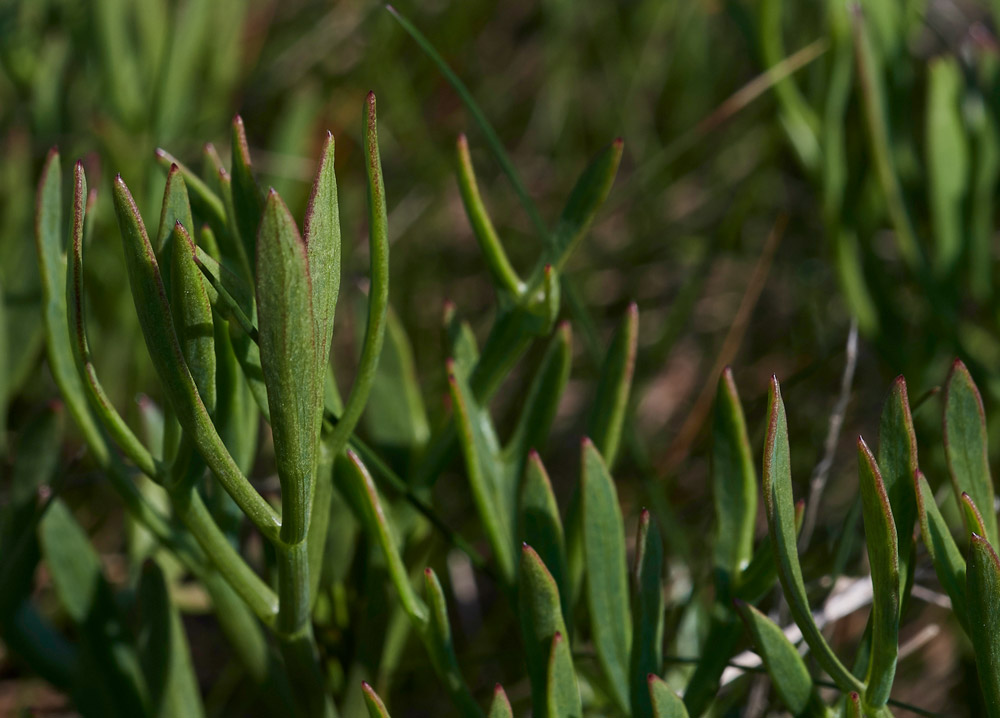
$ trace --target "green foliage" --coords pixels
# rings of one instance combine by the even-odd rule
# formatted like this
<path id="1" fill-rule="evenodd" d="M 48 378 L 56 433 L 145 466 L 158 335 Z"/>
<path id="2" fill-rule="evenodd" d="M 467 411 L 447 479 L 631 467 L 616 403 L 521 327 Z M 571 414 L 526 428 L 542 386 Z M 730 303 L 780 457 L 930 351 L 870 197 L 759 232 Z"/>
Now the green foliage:
<path id="1" fill-rule="evenodd" d="M 876 453 L 858 437 L 854 510 L 840 529 L 833 500 L 820 547 L 799 546 L 804 504 L 794 496 L 818 411 L 796 388 L 816 367 L 802 364 L 788 409 L 773 377 L 764 412 L 759 385 L 742 402 L 731 369 L 709 377 L 703 401 L 677 405 L 677 416 L 700 425 L 716 385 L 713 419 L 680 453 L 697 459 L 664 475 L 640 434 L 663 404 L 648 382 L 688 319 L 703 275 L 733 290 L 701 235 L 684 243 L 705 255 L 666 317 L 649 299 L 650 279 L 622 283 L 644 306 L 605 292 L 602 262 L 619 253 L 638 266 L 648 260 L 606 233 L 634 240 L 660 210 L 673 217 L 682 202 L 645 199 L 642 177 L 660 165 L 640 143 L 626 187 L 615 188 L 625 144 L 613 139 L 581 171 L 553 161 L 524 179 L 473 92 L 423 33 L 394 8 L 396 41 L 404 30 L 451 85 L 513 191 L 510 199 L 472 165 L 478 139 L 458 135 L 456 170 L 459 195 L 496 302 L 446 304 L 442 341 L 419 320 L 428 285 L 450 285 L 465 267 L 413 259 L 407 213 L 424 201 L 420 192 L 389 201 L 408 153 L 432 172 L 435 135 L 412 143 L 401 76 L 384 73 L 394 89 L 383 169 L 373 92 L 363 101 L 361 133 L 342 132 L 337 162 L 364 164 L 364 177 L 337 185 L 333 136 L 291 128 L 269 153 L 257 150 L 255 123 L 234 117 L 227 153 L 205 144 L 201 166 L 133 149 L 174 138 L 181 157 L 191 152 L 182 107 L 205 98 L 204 121 L 223 127 L 223 89 L 234 86 L 245 10 L 236 3 L 103 1 L 83 10 L 96 38 L 81 77 L 98 76 L 107 116 L 96 122 L 118 174 L 105 207 L 86 183 L 102 174 L 90 159 L 75 163 L 68 203 L 56 149 L 44 161 L 37 190 L 33 259 L 0 246 L 0 448 L 14 456 L 0 511 L 0 637 L 18 665 L 65 693 L 82 714 L 103 716 L 284 714 L 298 716 L 419 714 L 655 717 L 729 715 L 751 694 L 744 648 L 758 655 L 779 704 L 795 715 L 892 716 L 907 608 L 932 567 L 969 642 L 987 715 L 1000 706 L 1000 561 L 986 409 L 997 392 L 994 283 L 991 274 L 992 200 L 1000 165 L 995 135 L 995 61 L 942 55 L 918 67 L 907 49 L 918 13 L 877 2 L 852 11 L 830 2 L 809 74 L 795 78 L 785 46 L 816 10 L 774 0 L 726 7 L 765 67 L 779 121 L 748 154 L 772 151 L 770 134 L 784 134 L 817 201 L 846 306 L 881 356 L 925 383 L 943 354 L 961 353 L 945 383 L 941 440 L 910 404 L 903 377 L 892 383 L 879 420 Z M 819 603 L 844 573 L 872 586 L 866 632 L 826 631 Z M 662 22 L 674 29 L 681 54 L 702 11 L 640 3 L 642 11 L 620 10 L 658 46 Z M 11 42 L 2 50 L 6 82 L 40 103 L 46 59 Z M 208 692 L 188 635 L 204 623 L 226 641 L 232 660 Z M 611 34 L 615 25 L 604 11 L 552 5 L 538 11 L 555 23 L 562 14 Z M 318 156 L 311 187 L 274 169 L 309 150 Z M 121 541 L 103 512 L 105 479 L 124 508 L 128 530 Z M 905 340 L 911 305 L 928 317 L 918 360 Z M 941 505 L 918 460 L 917 435 L 928 476 L 950 474 L 955 502 Z M 25 407 L 56 392 L 73 424 L 67 437 L 55 404 L 24 420 Z M 762 435 L 765 536 L 758 536 L 757 439 Z M 53 384 L 27 381 L 42 342 Z M 546 105 L 540 104 L 525 136 L 552 136 Z M 395 218 L 392 250 L 414 263 L 394 270 L 390 310 L 389 217 Z M 615 122 L 634 129 L 635 101 L 615 108 Z M 303 49 L 293 43 L 275 71 L 295 69 Z M 141 430 L 121 398 L 139 389 Z M 584 241 L 596 219 L 613 219 L 592 248 Z M 1 40 L 17 39 L 9 20 L 23 9 L 0 13 Z M 742 336 L 751 307 L 741 304 L 730 336 Z M 23 198 L 0 177 L 4 210 Z M 514 200 L 524 209 L 527 228 L 505 216 Z M 335 314 L 346 303 L 358 308 L 353 328 Z M 842 660 L 846 638 L 858 639 L 854 665 Z M 605 346 L 598 329 L 609 316 L 618 326 Z M 320 103 L 314 88 L 287 115 Z M 766 361 L 783 365 L 759 326 Z M 248 83 L 249 108 L 270 90 Z M 897 115 L 918 101 L 922 110 L 908 124 Z M 864 552 L 857 543 L 852 516 L 863 518 Z M 727 337 L 716 368 L 737 353 Z M 578 463 L 564 447 L 583 434 Z M 839 422 L 823 451 L 834 460 Z M 965 317 L 966 287 L 979 312 Z M 890 226 L 892 244 L 871 241 Z M 749 100 L 738 93 L 722 114 Z M 854 394 L 870 408 L 868 385 Z M 986 400 L 972 380 L 982 372 Z M 103 554 L 127 555 L 121 567 Z M 778 625 L 786 605 L 793 624 Z"/>

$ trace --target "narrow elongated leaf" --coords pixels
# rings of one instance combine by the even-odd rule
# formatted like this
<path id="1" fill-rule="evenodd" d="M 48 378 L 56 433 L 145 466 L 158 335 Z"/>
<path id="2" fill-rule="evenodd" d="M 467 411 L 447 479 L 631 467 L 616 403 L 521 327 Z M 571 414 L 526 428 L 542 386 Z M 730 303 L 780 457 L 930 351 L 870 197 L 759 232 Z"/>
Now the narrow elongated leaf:
<path id="1" fill-rule="evenodd" d="M 388 566 L 390 576 L 399 594 L 400 600 L 407 613 L 418 626 L 424 626 L 430 620 L 427 607 L 414 590 L 411 584 L 405 567 L 400 556 L 390 523 L 385 515 L 377 490 L 367 469 L 354 452 L 348 449 L 347 455 L 349 460 L 346 480 L 363 513 L 362 517 L 366 530 L 380 546 Z"/>
<path id="2" fill-rule="evenodd" d="M 337 187 L 334 169 L 334 155 L 335 145 L 332 133 L 328 131 L 305 217 L 303 232 L 311 278 L 312 300 L 315 324 L 317 376 L 323 376 L 328 362 L 341 276 L 341 239 Z"/>
<path id="3" fill-rule="evenodd" d="M 531 382 L 513 433 L 504 450 L 504 454 L 510 465 L 514 482 L 519 481 L 531 450 L 543 451 L 563 391 L 569 378 L 572 358 L 572 338 L 570 325 L 564 322 L 556 331 Z"/>
<path id="4" fill-rule="evenodd" d="M 569 197 L 552 235 L 552 248 L 548 261 L 556 271 L 561 271 L 576 245 L 586 232 L 597 212 L 609 193 L 619 166 L 623 149 L 623 140 L 619 137 L 598 153 L 580 176 Z"/>
<path id="5" fill-rule="evenodd" d="M 521 541 L 533 548 L 549 571 L 558 588 L 564 617 L 570 616 L 564 536 L 558 508 L 548 475 L 537 452 L 531 451 L 521 490 L 519 520 Z"/>
<path id="6" fill-rule="evenodd" d="M 988 463 L 985 415 L 980 394 L 964 364 L 957 359 L 952 367 L 946 386 L 945 395 L 944 430 L 945 450 L 956 498 L 960 500 L 961 492 L 967 492 L 982 511 L 986 532 L 985 538 L 992 544 L 997 541 L 997 522 L 994 510 L 994 492 Z"/>
<path id="7" fill-rule="evenodd" d="M 548 674 L 554 635 L 567 633 L 562 611 L 558 587 L 550 572 L 532 547 L 524 545 L 521 552 L 520 569 L 519 600 L 521 624 L 525 645 L 525 653 L 529 676 L 531 681 L 534 712 L 545 716 Z"/>
<path id="8" fill-rule="evenodd" d="M 366 682 L 362 682 L 362 686 L 365 704 L 370 718 L 392 718 L 381 699 L 372 687 Z"/>
<path id="9" fill-rule="evenodd" d="M 633 621 L 632 651 L 630 664 L 632 711 L 635 718 L 653 717 L 653 710 L 646 675 L 657 673 L 661 669 L 664 620 L 664 604 L 662 578 L 663 560 L 663 545 L 658 528 L 649 511 L 644 508 L 640 516 L 633 573 L 632 609 Z"/>
<path id="10" fill-rule="evenodd" d="M 763 466 L 763 491 L 771 541 L 774 549 L 779 578 L 792 615 L 818 662 L 842 690 L 864 690 L 864 686 L 843 664 L 833 652 L 815 623 L 809 607 L 796 546 L 795 510 L 792 492 L 790 457 L 786 414 L 777 379 L 773 376 L 769 388 L 768 414 L 769 421 L 766 435 Z"/>
<path id="11" fill-rule="evenodd" d="M 172 164 L 168 170 L 159 224 L 153 249 L 158 261 L 163 269 L 163 282 L 168 291 L 171 291 L 170 275 L 172 271 L 171 261 L 172 253 L 172 238 L 175 225 L 180 222 L 188 232 L 193 231 L 194 223 L 190 203 L 182 172 L 176 164 Z"/>
<path id="12" fill-rule="evenodd" d="M 154 480 L 163 481 L 163 476 L 159 465 L 120 415 L 111 402 L 97 376 L 90 352 L 87 335 L 86 314 L 84 308 L 83 261 L 86 185 L 85 173 L 81 162 L 77 162 L 74 169 L 74 206 L 70 249 L 71 255 L 66 274 L 66 299 L 70 320 L 73 356 L 86 393 L 94 413 L 101 421 L 108 432 L 121 449 L 141 471 Z"/>
<path id="13" fill-rule="evenodd" d="M 315 348 L 315 329 L 306 249 L 293 218 L 277 193 L 272 190 L 268 194 L 257 242 L 257 284 L 256 291 L 261 366 L 267 391 L 277 468 L 282 490 L 282 539 L 288 543 L 297 543 L 305 538 L 322 414 L 322 396 L 318 381 Z"/>
<path id="14" fill-rule="evenodd" d="M 626 413 L 634 370 L 638 335 L 638 308 L 634 302 L 629 304 L 624 319 L 616 332 L 603 363 L 595 397 L 588 423 L 588 434 L 610 468 L 614 466 L 617 455 Z"/>
<path id="15" fill-rule="evenodd" d="M 436 671 L 443 682 L 461 716 L 468 718 L 481 718 L 482 712 L 472 695 L 463 677 L 454 648 L 445 595 L 437 576 L 431 568 L 426 568 L 424 574 L 425 593 L 429 610 L 429 620 L 422 626 L 417 626 L 430 655 Z"/>
<path id="16" fill-rule="evenodd" d="M 912 569 L 909 563 L 913 542 L 913 530 L 917 515 L 916 495 L 913 488 L 918 466 L 917 443 L 910 409 L 905 379 L 901 376 L 894 381 L 883 407 L 879 428 L 879 437 L 877 461 L 894 520 L 898 543 L 900 591 L 906 586 Z"/>
<path id="17" fill-rule="evenodd" d="M 235 224 L 247 257 L 252 258 L 257 256 L 256 244 L 265 204 L 264 196 L 254 176 L 243 119 L 237 114 L 232 121 L 232 198 L 235 211 Z"/>
<path id="18" fill-rule="evenodd" d="M 156 159 L 169 173 L 173 167 L 177 167 L 185 181 L 186 187 L 190 192 L 189 197 L 192 209 L 207 222 L 217 234 L 227 234 L 228 230 L 225 206 L 223 201 L 195 172 L 182 163 L 174 156 L 162 149 L 157 149 L 155 153 Z M 172 231 L 173 222 L 166 226 Z"/>
<path id="19" fill-rule="evenodd" d="M 791 713 L 796 716 L 825 716 L 825 709 L 816 692 L 809 671 L 794 645 L 790 642 L 781 629 L 766 616 L 751 605 L 737 601 L 736 606 L 740 616 L 752 638 L 755 649 L 761 657 L 779 697 Z"/>
<path id="20" fill-rule="evenodd" d="M 664 680 L 652 673 L 647 676 L 648 689 L 655 718 L 688 718 L 688 713 L 683 702 Z"/>
<path id="21" fill-rule="evenodd" d="M 934 499 L 933 493 L 925 477 L 919 471 L 915 479 L 915 490 L 922 537 L 939 580 L 950 598 L 954 612 L 961 623 L 968 630 L 965 590 L 966 582 L 966 562 L 958 548 Z"/>
<path id="22" fill-rule="evenodd" d="M 742 407 L 731 370 L 727 367 L 719 381 L 713 422 L 711 466 L 716 522 L 714 559 L 717 581 L 717 589 L 725 598 L 740 578 L 751 560 L 757 507 L 757 480 Z"/>
<path id="23" fill-rule="evenodd" d="M 467 216 L 493 279 L 494 285 L 516 298 L 522 294 L 525 288 L 524 284 L 510 263 L 480 195 L 466 137 L 462 133 L 457 140 L 458 185 Z"/>
<path id="24" fill-rule="evenodd" d="M 858 437 L 859 479 L 867 548 L 872 575 L 873 593 L 871 650 L 866 677 L 866 687 L 863 697 L 866 708 L 879 709 L 889 700 L 897 660 L 900 604 L 900 583 L 898 565 L 898 544 L 893 516 L 879 468 L 864 441 Z"/>
<path id="25" fill-rule="evenodd" d="M 178 221 L 173 228 L 172 239 L 169 245 L 172 282 L 168 287 L 171 293 L 171 310 L 182 351 L 203 403 L 210 415 L 214 415 L 217 402 L 216 377 L 217 367 L 212 309 L 206 287 L 207 282 L 193 259 L 194 243 L 185 226 Z"/>
<path id="26" fill-rule="evenodd" d="M 153 561 L 144 565 L 138 589 L 141 628 L 139 637 L 141 662 L 149 689 L 152 715 L 164 718 L 197 718 L 204 713 L 188 644 L 177 607 L 171 601 L 162 569 Z"/>
<path id="27" fill-rule="evenodd" d="M 582 519 L 583 541 L 586 572 L 586 591 L 589 613 L 592 618 L 592 632 L 599 661 L 609 682 L 613 697 L 621 710 L 628 712 L 629 708 L 629 684 L 628 677 L 632 623 L 629 607 L 624 529 L 615 485 L 600 454 L 591 442 L 585 438 L 582 447 Z"/>
<path id="28" fill-rule="evenodd" d="M 370 265 L 370 284 L 368 302 L 368 314 L 361 356 L 353 385 L 330 441 L 333 450 L 338 453 L 345 446 L 361 415 L 369 397 L 382 349 L 387 321 L 389 286 L 389 242 L 387 210 L 377 131 L 376 98 L 372 91 L 366 98 L 363 115 L 363 145 L 366 161 L 367 197 Z"/>
<path id="29" fill-rule="evenodd" d="M 562 633 L 557 632 L 552 639 L 546 679 L 546 713 L 540 714 L 549 718 L 583 718 L 579 689 L 568 641 Z"/>
<path id="30" fill-rule="evenodd" d="M 504 465 L 496 436 L 487 411 L 476 404 L 466 380 L 457 374 L 455 362 L 449 361 L 449 382 L 459 440 L 465 460 L 466 469 L 474 500 L 502 576 L 512 586 L 514 582 L 513 533 L 514 500 L 513 487 L 507 485 Z"/>
<path id="31" fill-rule="evenodd" d="M 494 689 L 493 697 L 488 714 L 488 718 L 513 718 L 513 712 L 508 698 L 502 686 L 498 682 Z"/>
<path id="32" fill-rule="evenodd" d="M 984 538 L 974 534 L 970 546 L 967 575 L 967 588 L 970 636 L 974 647 L 977 667 L 986 710 L 990 717 L 1000 716 L 1000 561 L 991 545 Z"/>
<path id="33" fill-rule="evenodd" d="M 280 522 L 275 512 L 242 474 L 222 442 L 199 395 L 176 336 L 158 266 L 142 221 L 131 195 L 119 175 L 115 181 L 114 198 L 133 298 L 149 353 L 173 409 L 181 425 L 194 442 L 202 457 L 240 507 L 268 538 L 276 538 Z"/>

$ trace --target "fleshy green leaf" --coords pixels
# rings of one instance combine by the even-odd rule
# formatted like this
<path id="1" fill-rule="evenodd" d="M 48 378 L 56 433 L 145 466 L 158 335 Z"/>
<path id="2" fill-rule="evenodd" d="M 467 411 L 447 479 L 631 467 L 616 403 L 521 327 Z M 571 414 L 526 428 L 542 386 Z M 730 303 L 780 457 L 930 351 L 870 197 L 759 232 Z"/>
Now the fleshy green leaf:
<path id="1" fill-rule="evenodd" d="M 863 696 L 866 709 L 878 710 L 889 700 L 897 660 L 900 605 L 900 583 L 898 565 L 898 544 L 893 516 L 879 468 L 864 441 L 858 437 L 859 479 L 867 547 L 872 576 L 873 593 L 871 650 L 866 678 L 866 688 Z"/>
<path id="2" fill-rule="evenodd" d="M 629 712 L 629 668 L 632 619 L 629 608 L 624 529 L 615 485 L 599 452 L 589 440 L 584 440 L 582 448 L 582 521 L 584 554 L 586 570 L 586 592 L 592 632 L 598 659 L 608 680 L 613 697 L 621 710 Z"/>
<path id="3" fill-rule="evenodd" d="M 638 336 L 638 308 L 634 302 L 628 305 L 625 316 L 612 341 L 602 366 L 596 394 L 588 423 L 588 434 L 610 468 L 614 466 L 617 455 L 626 413 L 634 370 Z"/>
<path id="4" fill-rule="evenodd" d="M 933 493 L 925 477 L 919 471 L 915 479 L 915 490 L 922 538 L 940 582 L 950 598 L 954 612 L 961 623 L 968 630 L 965 590 L 966 582 L 966 564 L 935 501 Z"/>
<path id="5" fill-rule="evenodd" d="M 349 461 L 346 465 L 349 469 L 345 478 L 352 493 L 362 512 L 361 517 L 367 531 L 377 542 L 383 552 L 391 579 L 396 588 L 403 606 L 407 613 L 418 626 L 424 626 L 430 619 L 427 607 L 413 589 L 392 533 L 392 527 L 385 514 L 375 486 L 367 469 L 354 452 L 349 450 L 347 454 Z"/>
<path id="6" fill-rule="evenodd" d="M 271 190 L 268 194 L 257 242 L 256 291 L 260 356 L 268 398 L 276 461 L 282 492 L 282 539 L 290 545 L 302 541 L 306 534 L 322 415 L 322 395 L 317 375 L 313 311 L 306 248 L 293 218 L 277 193 Z"/>
<path id="7" fill-rule="evenodd" d="M 436 670 L 462 716 L 473 718 L 482 717 L 482 712 L 472 695 L 462 675 L 454 648 L 448 615 L 445 594 L 436 574 L 431 568 L 426 568 L 424 574 L 425 593 L 429 610 L 429 619 L 422 630 L 418 627 Z"/>
<path id="8" fill-rule="evenodd" d="M 548 693 L 547 678 L 554 635 L 567 633 L 561 607 L 559 589 L 552 575 L 533 548 L 525 544 L 522 548 L 520 566 L 519 601 L 522 632 L 524 637 L 526 661 L 531 682 L 534 711 L 540 715 L 545 715 L 545 697 Z"/>
<path id="9" fill-rule="evenodd" d="M 569 197 L 552 235 L 552 248 L 548 262 L 557 272 L 561 270 L 578 242 L 586 232 L 597 212 L 609 193 L 619 166 L 623 149 L 623 140 L 619 138 L 598 153 L 580 176 Z"/>
<path id="10" fill-rule="evenodd" d="M 190 203 L 182 172 L 176 164 L 172 164 L 168 171 L 156 240 L 153 249 L 158 261 L 163 269 L 163 282 L 169 293 L 171 289 L 170 274 L 172 270 L 171 262 L 172 252 L 172 237 L 175 226 L 179 221 L 188 232 L 193 231 L 194 225 Z"/>
<path id="11" fill-rule="evenodd" d="M 572 358 L 572 337 L 569 323 L 563 323 L 557 329 L 533 378 L 522 405 L 522 409 L 511 437 L 504 448 L 504 455 L 513 474 L 512 479 L 515 483 L 521 478 L 530 450 L 543 451 L 564 388 L 569 378 Z"/>
<path id="12" fill-rule="evenodd" d="M 334 169 L 334 153 L 335 145 L 332 133 L 328 131 L 304 221 L 303 235 L 306 247 L 311 283 L 316 343 L 317 376 L 324 376 L 328 362 L 341 276 L 341 239 L 337 187 Z"/>
<path id="13" fill-rule="evenodd" d="M 144 565 L 138 589 L 138 604 L 140 611 L 140 658 L 149 689 L 152 715 L 167 718 L 197 717 L 205 715 L 187 640 L 178 610 L 171 600 L 162 569 L 152 561 Z"/>
<path id="14" fill-rule="evenodd" d="M 757 480 L 742 407 L 731 370 L 727 367 L 719 381 L 713 420 L 711 469 L 716 521 L 714 556 L 718 592 L 727 596 L 749 565 L 753 551 L 753 542 L 757 508 Z"/>
<path id="15" fill-rule="evenodd" d="M 493 697 L 488 714 L 488 718 L 513 718 L 513 712 L 508 698 L 501 684 L 497 683 L 494 689 Z"/>
<path id="16" fill-rule="evenodd" d="M 206 463 L 248 517 L 270 538 L 276 537 L 280 522 L 273 509 L 250 484 L 225 448 L 199 395 L 176 336 L 158 266 L 142 221 L 131 195 L 119 175 L 114 184 L 114 198 L 134 303 L 149 353 L 178 421 L 193 441 Z"/>
<path id="17" fill-rule="evenodd" d="M 578 684 L 568 641 L 561 633 L 557 632 L 552 639 L 546 679 L 546 713 L 540 714 L 549 718 L 582 718 L 582 709 Z"/>
<path id="18" fill-rule="evenodd" d="M 655 718 L 688 718 L 688 713 L 683 702 L 664 680 L 653 674 L 649 674 L 646 679 Z"/>
<path id="19" fill-rule="evenodd" d="M 990 717 L 1000 716 L 1000 562 L 994 550 L 985 538 L 974 534 L 971 541 L 968 562 L 967 578 L 968 614 L 970 634 L 974 649 L 981 688 L 985 699 L 984 705 Z"/>
<path id="20" fill-rule="evenodd" d="M 792 488 L 789 443 L 786 414 L 777 379 L 772 377 L 769 390 L 768 412 L 769 421 L 766 435 L 763 466 L 763 491 L 771 541 L 774 548 L 779 578 L 792 615 L 818 662 L 842 690 L 864 690 L 864 686 L 836 657 L 817 626 L 810 611 L 796 546 L 797 533 Z"/>
<path id="21" fill-rule="evenodd" d="M 899 574 L 901 593 L 908 582 L 908 576 L 912 568 L 908 563 L 913 545 L 913 530 L 917 512 L 916 497 L 913 488 L 918 466 L 917 443 L 910 409 L 905 379 L 901 376 L 894 381 L 883 407 L 879 428 L 879 438 L 877 460 L 893 517 L 898 541 Z"/>
<path id="22" fill-rule="evenodd" d="M 563 617 L 569 616 L 569 603 L 564 535 L 558 508 L 548 475 L 537 452 L 531 451 L 521 489 L 519 518 L 520 524 L 520 535 L 523 542 L 533 548 L 549 571 L 559 590 Z"/>
<path id="23" fill-rule="evenodd" d="M 179 222 L 173 227 L 170 258 L 172 282 L 168 286 L 171 295 L 171 309 L 181 348 L 201 398 L 209 415 L 214 415 L 217 402 L 216 375 L 217 368 L 212 310 L 206 287 L 206 281 L 193 258 L 194 243 L 185 226 Z"/>
<path id="24" fill-rule="evenodd" d="M 997 541 L 997 522 L 994 510 L 994 492 L 988 463 L 986 422 L 981 396 L 964 364 L 957 360 L 952 367 L 945 389 L 944 436 L 946 455 L 956 498 L 964 491 L 971 496 L 976 506 L 982 508 L 987 540 L 992 544 Z"/>
<path id="25" fill-rule="evenodd" d="M 375 93 L 369 92 L 365 102 L 363 116 L 363 146 L 366 159 L 367 199 L 370 266 L 370 282 L 366 328 L 359 364 L 351 390 L 330 440 L 333 452 L 338 453 L 346 445 L 360 418 L 374 382 L 384 340 L 389 302 L 389 242 L 387 208 L 378 140 Z"/>
<path id="26" fill-rule="evenodd" d="M 458 139 L 457 146 L 458 185 L 467 216 L 493 279 L 494 285 L 504 290 L 515 298 L 520 297 L 526 287 L 510 263 L 480 195 L 466 137 L 463 133 Z"/>
<path id="27" fill-rule="evenodd" d="M 381 699 L 370 685 L 366 682 L 362 682 L 362 686 L 365 704 L 370 718 L 391 718 Z"/>
<path id="28" fill-rule="evenodd" d="M 497 438 L 487 411 L 476 404 L 465 378 L 458 375 L 454 361 L 449 361 L 449 382 L 459 440 L 465 460 L 466 470 L 475 503 L 502 576 L 509 584 L 513 585 L 515 570 L 513 554 L 513 519 L 514 499 L 512 487 L 506 485 L 505 468 Z"/>
<path id="29" fill-rule="evenodd" d="M 232 123 L 232 197 L 235 214 L 235 224 L 247 258 L 257 257 L 256 244 L 265 204 L 264 196 L 254 176 L 243 119 L 237 114 Z"/>
<path id="30" fill-rule="evenodd" d="M 663 545 L 658 528 L 649 511 L 644 508 L 640 516 L 633 572 L 632 613 L 633 617 L 632 654 L 630 663 L 632 710 L 636 718 L 653 717 L 653 710 L 646 675 L 657 673 L 661 669 L 664 622 L 664 604 L 662 578 L 663 562 Z"/>
<path id="31" fill-rule="evenodd" d="M 790 712 L 796 716 L 822 716 L 826 714 L 825 708 L 816 693 L 808 670 L 801 656 L 779 627 L 766 616 L 751 605 L 737 601 L 736 607 L 753 640 L 754 647 L 762 659 L 777 693 Z"/>

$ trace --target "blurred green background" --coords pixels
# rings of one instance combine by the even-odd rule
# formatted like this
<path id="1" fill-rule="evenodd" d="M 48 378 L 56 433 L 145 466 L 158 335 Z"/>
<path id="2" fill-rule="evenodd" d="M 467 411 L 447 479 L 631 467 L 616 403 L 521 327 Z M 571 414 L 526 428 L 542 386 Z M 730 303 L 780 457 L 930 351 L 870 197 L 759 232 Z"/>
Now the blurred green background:
<path id="1" fill-rule="evenodd" d="M 861 333 L 841 431 L 806 565 L 808 573 L 862 572 L 865 558 L 855 506 L 854 434 L 874 437 L 879 407 L 892 377 L 905 374 L 913 402 L 940 384 L 956 355 L 966 361 L 983 392 L 994 438 L 999 428 L 1000 358 L 994 200 L 1000 164 L 998 49 L 990 6 L 948 0 L 789 2 L 769 0 L 403 1 L 396 6 L 423 30 L 482 105 L 547 220 L 553 223 L 577 175 L 598 149 L 619 135 L 626 142 L 623 164 L 611 196 L 567 271 L 576 358 L 546 462 L 562 499 L 575 475 L 583 406 L 607 339 L 631 300 L 640 308 L 640 339 L 628 447 L 617 473 L 630 510 L 650 500 L 676 517 L 667 545 L 676 595 L 704 582 L 710 569 L 700 540 L 710 521 L 705 422 L 721 366 L 732 364 L 746 404 L 752 440 L 760 447 L 768 375 L 782 378 L 800 496 L 819 461 L 841 387 L 852 316 Z M 38 279 L 32 233 L 35 184 L 48 147 L 58 144 L 64 158 L 83 158 L 98 195 L 98 226 L 87 267 L 92 346 L 115 403 L 134 418 L 136 395 L 157 392 L 128 293 L 108 190 L 115 172 L 127 179 L 148 222 L 156 218 L 165 178 L 150 161 L 157 146 L 198 167 L 205 140 L 228 156 L 229 119 L 241 113 L 258 171 L 301 217 L 324 130 L 336 136 L 346 275 L 334 359 L 349 376 L 356 346 L 351 326 L 367 270 L 358 115 L 365 92 L 376 91 L 392 245 L 391 301 L 412 342 L 427 406 L 439 411 L 445 396 L 441 315 L 447 299 L 480 331 L 487 329 L 494 300 L 455 185 L 454 148 L 458 133 L 467 132 L 486 201 L 516 267 L 528 268 L 540 249 L 530 222 L 452 87 L 379 3 L 302 1 L 6 0 L 0 6 L 0 276 L 3 289 L 6 433 L 12 437 L 38 406 L 57 395 L 42 361 Z M 895 697 L 952 715 L 965 710 L 963 675 L 975 669 L 953 625 L 925 638 L 947 612 L 919 601 L 904 616 L 903 640 L 920 639 L 901 664 Z M 97 478 L 73 462 L 67 488 L 85 506 L 114 558 L 118 506 Z M 925 472 L 936 488 L 948 480 L 940 448 L 940 403 L 933 395 L 915 412 Z M 0 656 L 0 713 L 39 689 Z M 495 679 L 488 634 L 462 636 L 489 669 L 468 677 L 474 685 Z M 471 515 L 465 496 L 440 502 L 460 531 Z M 210 681 L 213 645 L 192 638 L 196 662 Z M 495 414 L 510 417 L 519 393 L 508 390 L 495 401 Z M 845 636 L 857 635 L 862 619 L 844 620 Z M 927 564 L 916 580 L 938 588 Z M 852 551 L 837 557 L 844 536 L 856 538 Z M 410 689 L 404 660 L 397 690 Z"/>

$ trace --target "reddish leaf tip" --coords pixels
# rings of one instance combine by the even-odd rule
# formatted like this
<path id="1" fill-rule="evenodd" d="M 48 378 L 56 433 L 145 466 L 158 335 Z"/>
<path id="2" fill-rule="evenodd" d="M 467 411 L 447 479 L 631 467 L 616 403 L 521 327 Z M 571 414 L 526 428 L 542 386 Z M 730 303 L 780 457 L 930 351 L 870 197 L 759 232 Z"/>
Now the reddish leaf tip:
<path id="1" fill-rule="evenodd" d="M 648 521 L 650 517 L 650 512 L 648 508 L 643 507 L 640 512 L 640 521 Z"/>
<path id="2" fill-rule="evenodd" d="M 430 567 L 426 567 L 424 570 L 425 576 L 429 576 L 428 577 L 433 575 L 433 571 Z"/>
<path id="3" fill-rule="evenodd" d="M 528 459 L 531 461 L 535 461 L 539 459 L 538 451 L 534 448 L 530 448 L 528 454 Z"/>
<path id="4" fill-rule="evenodd" d="M 556 631 L 553 637 L 553 641 L 554 643 L 563 641 L 563 636 L 561 632 L 560 631 Z"/>
<path id="5" fill-rule="evenodd" d="M 62 401 L 58 399 L 52 399 L 47 402 L 46 406 L 49 410 L 56 413 L 61 413 L 64 409 L 64 405 Z"/>
<path id="6" fill-rule="evenodd" d="M 659 678 L 658 677 L 655 673 L 652 673 L 652 672 L 647 674 L 646 679 L 647 679 L 647 683 L 652 683 Z"/>
<path id="7" fill-rule="evenodd" d="M 585 436 L 581 438 L 581 446 L 585 448 L 593 445 L 592 440 L 587 436 Z"/>
<path id="8" fill-rule="evenodd" d="M 617 149 L 622 149 L 624 142 L 623 138 L 619 136 L 613 140 L 612 145 Z"/>

